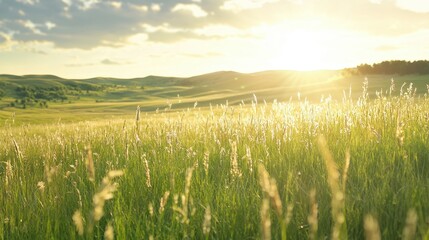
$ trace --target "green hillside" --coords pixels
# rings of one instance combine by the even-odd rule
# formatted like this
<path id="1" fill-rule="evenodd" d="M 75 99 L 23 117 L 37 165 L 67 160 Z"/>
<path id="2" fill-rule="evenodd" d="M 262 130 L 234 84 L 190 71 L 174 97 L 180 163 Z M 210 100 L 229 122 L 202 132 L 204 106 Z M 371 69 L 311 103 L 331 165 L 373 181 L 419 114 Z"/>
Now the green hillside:
<path id="1" fill-rule="evenodd" d="M 152 76 L 142 78 L 124 79 L 102 77 L 86 79 L 66 79 L 51 75 L 26 75 L 22 76 L 8 75 L 0 75 L 0 119 L 9 119 L 13 113 L 25 122 L 44 122 L 50 119 L 60 119 L 64 121 L 84 120 L 90 118 L 103 118 L 132 113 L 139 104 L 144 111 L 166 110 L 180 110 L 196 106 L 205 107 L 212 105 L 228 103 L 232 105 L 241 103 L 248 104 L 256 97 L 260 101 L 271 102 L 276 99 L 282 101 L 307 100 L 313 102 L 318 102 L 323 98 L 331 96 L 333 100 L 341 100 L 345 94 L 355 99 L 361 96 L 364 79 L 368 78 L 368 89 L 369 97 L 375 98 L 377 93 L 390 94 L 391 81 L 394 80 L 395 87 L 393 94 L 398 95 L 403 85 L 403 93 L 412 83 L 413 93 L 422 96 L 426 93 L 429 82 L 429 75 L 345 75 L 343 71 L 268 71 L 245 74 L 231 71 L 223 71 L 185 78 Z"/>

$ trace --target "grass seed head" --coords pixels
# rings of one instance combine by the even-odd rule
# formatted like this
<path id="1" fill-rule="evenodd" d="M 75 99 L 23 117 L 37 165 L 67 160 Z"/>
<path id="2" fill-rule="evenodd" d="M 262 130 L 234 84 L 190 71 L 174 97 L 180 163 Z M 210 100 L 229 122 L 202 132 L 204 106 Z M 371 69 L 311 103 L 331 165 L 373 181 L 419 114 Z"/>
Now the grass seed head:
<path id="1" fill-rule="evenodd" d="M 207 206 L 206 210 L 205 208 L 204 220 L 202 226 L 203 234 L 207 236 L 210 232 L 211 224 L 211 213 L 210 206 Z"/>
<path id="2" fill-rule="evenodd" d="M 80 236 L 82 236 L 84 232 L 84 223 L 82 215 L 80 210 L 76 210 L 73 215 L 72 218 L 73 222 L 75 225 L 77 231 Z"/>
<path id="3" fill-rule="evenodd" d="M 94 182 L 95 180 L 95 169 L 94 165 L 93 156 L 92 152 L 91 147 L 89 144 L 86 148 L 87 157 L 86 160 L 86 165 L 88 173 L 88 177 L 91 182 Z"/>
<path id="4" fill-rule="evenodd" d="M 379 226 L 377 220 L 371 215 L 367 215 L 364 220 L 364 222 L 365 236 L 366 240 L 381 240 L 381 236 Z"/>
<path id="5" fill-rule="evenodd" d="M 414 209 L 410 209 L 407 214 L 406 223 L 405 228 L 404 226 L 402 238 L 404 240 L 411 240 L 415 239 L 416 231 L 417 227 L 417 223 L 418 217 L 416 212 Z"/>
<path id="6" fill-rule="evenodd" d="M 166 191 L 163 196 L 160 200 L 160 205 L 159 212 L 160 214 L 164 212 L 166 204 L 170 194 L 170 191 Z"/>
<path id="7" fill-rule="evenodd" d="M 265 240 L 271 240 L 271 228 L 270 209 L 269 199 L 265 198 L 264 198 L 262 202 L 261 211 L 261 219 L 262 235 L 262 239 Z"/>
<path id="8" fill-rule="evenodd" d="M 316 190 L 314 189 L 313 188 L 310 192 L 310 213 L 307 219 L 310 227 L 310 239 L 314 240 L 317 239 L 318 223 L 318 205 L 316 199 Z"/>
<path id="9" fill-rule="evenodd" d="M 107 240 L 114 240 L 114 230 L 111 224 L 112 223 L 108 223 L 105 230 L 104 235 L 104 239 Z"/>

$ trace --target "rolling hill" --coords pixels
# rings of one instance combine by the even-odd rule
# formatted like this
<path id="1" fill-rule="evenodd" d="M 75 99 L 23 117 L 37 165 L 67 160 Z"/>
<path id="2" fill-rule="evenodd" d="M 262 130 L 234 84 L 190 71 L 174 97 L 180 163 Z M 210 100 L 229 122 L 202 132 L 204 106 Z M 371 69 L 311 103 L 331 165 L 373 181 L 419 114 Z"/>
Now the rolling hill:
<path id="1" fill-rule="evenodd" d="M 140 105 L 143 111 L 152 111 L 165 108 L 180 109 L 191 107 L 197 102 L 199 107 L 219 104 L 223 104 L 228 100 L 229 104 L 250 103 L 255 96 L 260 100 L 270 102 L 276 99 L 280 101 L 298 100 L 298 95 L 301 100 L 306 99 L 312 102 L 319 102 L 322 96 L 340 100 L 346 94 L 356 100 L 362 93 L 362 88 L 365 76 L 359 75 L 344 75 L 342 71 L 272 71 L 242 73 L 230 71 L 215 72 L 186 78 L 151 76 L 140 78 L 124 79 L 101 77 L 86 79 L 66 79 L 51 75 L 0 75 L 0 118 L 8 118 L 12 112 L 17 112 L 21 115 L 30 118 L 35 115 L 52 114 L 52 116 L 67 115 L 62 118 L 67 119 L 69 115 L 79 119 L 85 119 L 87 115 L 101 117 L 118 115 L 133 112 L 136 106 Z M 429 75 L 367 75 L 369 97 L 375 97 L 377 91 L 386 94 L 391 86 L 391 80 L 394 79 L 396 89 L 394 94 L 399 94 L 401 86 L 408 88 L 411 82 L 416 89 L 416 93 L 421 95 L 427 92 L 426 84 L 429 84 Z"/>

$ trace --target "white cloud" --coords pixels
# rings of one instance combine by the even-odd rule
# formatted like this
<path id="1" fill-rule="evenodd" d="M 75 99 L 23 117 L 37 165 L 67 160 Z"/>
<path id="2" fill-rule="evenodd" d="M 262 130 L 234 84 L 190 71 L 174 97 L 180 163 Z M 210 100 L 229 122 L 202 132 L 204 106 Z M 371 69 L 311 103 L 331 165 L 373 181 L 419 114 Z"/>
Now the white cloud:
<path id="1" fill-rule="evenodd" d="M 183 29 L 173 28 L 169 25 L 170 24 L 165 23 L 164 24 L 156 26 L 147 24 L 142 24 L 141 26 L 144 30 L 145 32 L 149 33 L 160 32 L 158 31 L 169 33 L 175 33 L 183 31 Z"/>
<path id="2" fill-rule="evenodd" d="M 19 3 L 21 3 L 29 5 L 34 5 L 40 2 L 38 1 L 40 0 L 15 0 Z"/>
<path id="3" fill-rule="evenodd" d="M 148 39 L 148 35 L 143 33 L 138 33 L 140 34 L 133 35 L 129 37 L 128 37 L 127 41 L 129 44 L 136 45 L 141 44 L 147 41 Z"/>
<path id="4" fill-rule="evenodd" d="M 184 4 L 180 3 L 176 5 L 175 5 L 173 9 L 171 10 L 172 12 L 183 11 L 190 12 L 193 16 L 197 18 L 205 17 L 209 14 L 205 11 L 199 6 L 195 4 Z"/>
<path id="5" fill-rule="evenodd" d="M 46 28 L 49 30 L 50 30 L 56 27 L 56 24 L 49 21 L 45 23 Z"/>
<path id="6" fill-rule="evenodd" d="M 80 0 L 78 1 L 82 4 L 78 7 L 83 10 L 88 10 L 90 9 L 100 2 L 100 0 Z"/>
<path id="7" fill-rule="evenodd" d="M 67 12 L 71 6 L 72 4 L 72 0 L 62 0 L 62 2 L 63 2 L 65 6 L 64 7 L 64 11 L 66 11 Z"/>
<path id="8" fill-rule="evenodd" d="M 429 1 L 427 0 L 396 0 L 396 5 L 401 8 L 404 9 L 416 12 L 429 12 Z"/>
<path id="9" fill-rule="evenodd" d="M 215 37 L 228 37 L 245 35 L 246 33 L 236 28 L 230 26 L 224 25 L 210 25 L 199 29 L 197 29 L 193 32 L 200 36 Z"/>
<path id="10" fill-rule="evenodd" d="M 250 9 L 254 9 L 263 7 L 265 4 L 280 1 L 278 0 L 228 0 L 224 2 L 224 4 L 219 9 L 226 10 L 235 12 L 239 12 L 243 10 Z"/>
<path id="11" fill-rule="evenodd" d="M 132 8 L 138 10 L 138 11 L 147 12 L 149 11 L 149 7 L 146 5 L 131 5 Z"/>
<path id="12" fill-rule="evenodd" d="M 112 1 L 114 2 L 110 2 L 110 4 L 113 8 L 120 9 L 121 9 L 122 5 L 122 2 L 116 1 Z"/>
<path id="13" fill-rule="evenodd" d="M 13 45 L 13 43 L 12 36 L 8 34 L 1 32 L 0 33 L 0 52 L 5 51 L 6 51 L 10 50 Z"/>
<path id="14" fill-rule="evenodd" d="M 20 24 L 33 32 L 34 34 L 39 35 L 45 35 L 44 33 L 40 31 L 40 28 L 39 30 L 37 25 L 38 24 L 36 24 L 29 20 L 24 20 L 26 21 L 19 21 Z"/>
<path id="15" fill-rule="evenodd" d="M 161 9 L 161 5 L 159 4 L 152 4 L 151 6 L 151 10 L 155 12 L 159 12 Z"/>

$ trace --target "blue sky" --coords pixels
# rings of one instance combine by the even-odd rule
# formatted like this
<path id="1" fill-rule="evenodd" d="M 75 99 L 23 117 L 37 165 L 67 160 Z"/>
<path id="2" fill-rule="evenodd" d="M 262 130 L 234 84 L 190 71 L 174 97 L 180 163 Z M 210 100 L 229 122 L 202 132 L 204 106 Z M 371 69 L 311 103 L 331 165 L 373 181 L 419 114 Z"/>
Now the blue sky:
<path id="1" fill-rule="evenodd" d="M 124 77 L 137 77 L 151 75 L 189 76 L 213 71 L 228 70 L 251 72 L 269 69 L 296 69 L 301 70 L 324 69 L 334 69 L 392 59 L 419 60 L 429 55 L 429 0 L 349 0 L 345 1 L 331 0 L 186 0 L 149 1 L 135 0 L 0 0 L 0 73 L 17 74 L 52 74 L 72 78 L 81 78 L 101 76 Z"/>

